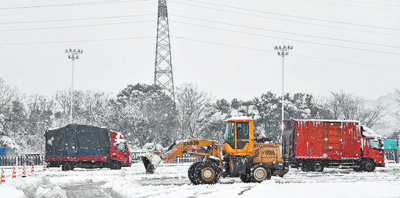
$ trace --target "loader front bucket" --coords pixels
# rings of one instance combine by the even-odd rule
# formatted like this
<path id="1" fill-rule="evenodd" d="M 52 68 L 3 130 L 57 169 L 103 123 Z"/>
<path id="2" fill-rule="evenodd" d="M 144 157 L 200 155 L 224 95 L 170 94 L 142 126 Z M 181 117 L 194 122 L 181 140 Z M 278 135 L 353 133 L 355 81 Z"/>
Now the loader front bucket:
<path id="1" fill-rule="evenodd" d="M 146 171 L 146 173 L 153 174 L 155 170 L 158 166 L 160 164 L 161 160 L 160 156 L 156 155 L 158 154 L 150 153 L 148 153 L 143 156 L 141 156 L 141 158 L 145 167 Z"/>

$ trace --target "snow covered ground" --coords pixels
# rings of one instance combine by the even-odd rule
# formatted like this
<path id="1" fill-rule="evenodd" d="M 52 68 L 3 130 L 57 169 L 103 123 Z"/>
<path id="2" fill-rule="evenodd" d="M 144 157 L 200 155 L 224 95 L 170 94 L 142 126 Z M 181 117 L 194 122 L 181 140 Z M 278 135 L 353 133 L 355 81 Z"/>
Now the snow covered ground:
<path id="1" fill-rule="evenodd" d="M 64 172 L 59 168 L 50 168 L 43 172 L 41 167 L 35 167 L 36 172 L 25 178 L 21 178 L 21 170 L 17 171 L 17 179 L 11 179 L 12 169 L 5 169 L 6 175 L 6 182 L 0 185 L 0 198 L 30 197 L 94 197 L 98 198 L 105 197 L 168 197 L 172 198 L 187 197 L 257 197 L 261 196 L 298 197 L 354 197 L 383 198 L 400 197 L 400 164 L 389 164 L 384 168 L 378 168 L 372 173 L 357 173 L 348 169 L 325 169 L 323 173 L 308 172 L 306 173 L 293 168 L 284 178 L 276 177 L 262 183 L 242 183 L 239 178 L 223 178 L 215 185 L 192 185 L 187 177 L 187 170 L 190 164 L 172 165 L 160 165 L 154 174 L 146 174 L 142 163 L 135 163 L 131 167 L 120 170 L 98 169 L 83 169 L 77 168 L 73 171 Z"/>

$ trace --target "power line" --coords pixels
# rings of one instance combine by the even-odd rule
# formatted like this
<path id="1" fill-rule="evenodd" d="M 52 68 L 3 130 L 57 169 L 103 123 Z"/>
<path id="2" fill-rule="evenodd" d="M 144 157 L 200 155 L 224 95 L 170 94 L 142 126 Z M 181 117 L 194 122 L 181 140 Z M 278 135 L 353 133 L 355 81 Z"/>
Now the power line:
<path id="1" fill-rule="evenodd" d="M 234 9 L 245 10 L 253 12 L 255 12 L 267 14 L 276 15 L 294 18 L 299 18 L 309 20 L 325 22 L 340 24 L 356 26 L 361 27 L 375 28 L 382 29 L 398 31 L 400 31 L 400 29 L 396 28 L 383 27 L 379 26 L 364 25 L 352 23 L 343 22 L 339 21 L 328 20 L 315 18 L 307 17 L 278 13 L 264 11 L 251 9 L 247 9 L 242 7 L 238 7 L 226 5 L 211 3 L 204 2 L 196 0 L 191 0 L 194 2 L 200 3 L 201 4 L 205 4 L 223 7 L 226 7 Z"/>
<path id="2" fill-rule="evenodd" d="M 340 0 L 342 1 L 349 2 L 353 2 L 366 4 L 377 5 L 389 6 L 396 7 L 400 7 L 400 5 L 390 4 L 375 3 L 363 1 L 351 0 Z"/>
<path id="3" fill-rule="evenodd" d="M 263 11 L 250 9 L 242 8 L 231 6 L 224 5 L 211 3 L 208 3 L 196 1 L 198 3 L 213 5 L 218 6 L 226 7 L 234 9 L 244 10 L 261 13 L 275 15 L 287 17 L 304 19 L 315 21 L 326 22 L 344 25 L 349 25 L 361 27 L 375 28 L 382 29 L 397 31 L 400 31 L 400 29 L 394 28 L 381 27 L 377 26 L 363 25 L 353 23 L 349 23 L 336 21 L 320 19 L 291 15 Z M 185 3 L 175 1 L 171 1 L 169 2 L 185 5 L 210 9 L 236 13 L 248 15 L 250 15 L 247 13 L 230 11 L 213 8 L 202 6 Z M 260 15 L 256 15 L 254 16 L 258 16 Z"/>
<path id="4" fill-rule="evenodd" d="M 36 30 L 53 29 L 59 29 L 72 28 L 89 27 L 103 26 L 114 25 L 132 24 L 137 23 L 156 22 L 153 20 L 145 20 L 141 21 L 135 21 L 127 22 L 109 23 L 96 24 L 82 25 L 65 26 L 49 27 L 29 28 L 19 29 L 12 29 L 0 30 L 0 32 L 17 31 L 25 31 Z"/>
<path id="5" fill-rule="evenodd" d="M 215 42 L 207 41 L 196 39 L 189 38 L 180 36 L 170 36 L 173 38 L 192 41 L 209 44 L 217 45 L 242 49 L 255 51 L 271 53 L 272 54 L 276 54 L 276 52 L 269 50 L 260 49 L 247 47 L 235 45 L 221 43 Z M 372 67 L 390 69 L 396 69 L 400 70 L 400 68 L 396 67 L 381 66 L 369 64 L 360 63 L 348 61 L 338 60 L 324 58 L 308 56 L 298 55 L 292 54 L 292 56 L 294 56 L 304 58 L 314 59 L 326 61 L 336 62 L 349 64 L 362 65 Z"/>
<path id="6" fill-rule="evenodd" d="M 157 37 L 155 36 L 145 36 L 141 37 L 131 37 L 119 38 L 97 39 L 78 40 L 60 41 L 56 41 L 34 42 L 24 42 L 4 43 L 0 43 L 1 46 L 8 45 L 26 45 L 49 44 L 54 44 L 73 43 L 96 42 L 119 41 L 131 40 L 146 39 L 154 39 Z M 220 43 L 216 42 L 202 40 L 189 38 L 180 36 L 173 36 L 171 35 L 172 38 L 177 38 L 177 39 L 193 41 L 203 43 L 223 46 L 236 48 L 241 49 L 270 53 L 272 54 L 276 54 L 276 52 L 268 50 L 253 48 L 248 47 L 229 44 Z M 292 54 L 292 56 L 294 56 L 304 58 L 314 59 L 326 61 L 336 62 L 349 64 L 369 66 L 369 67 L 373 67 L 389 69 L 400 69 L 396 67 L 382 66 L 354 62 L 348 61 L 329 59 L 317 57 L 298 55 Z"/>
<path id="7" fill-rule="evenodd" d="M 105 4 L 124 3 L 129 3 L 134 2 L 149 1 L 147 0 L 127 0 L 123 1 L 121 0 L 119 1 L 104 1 L 88 2 L 74 3 L 60 4 L 42 5 L 23 6 L 15 7 L 0 7 L 0 10 L 10 10 L 19 9 L 38 8 L 57 7 L 70 6 L 90 5 L 99 4 Z"/>
<path id="8" fill-rule="evenodd" d="M 208 22 L 233 26 L 240 27 L 248 28 L 266 31 L 281 33 L 294 35 L 308 37 L 323 39 L 338 41 L 345 42 L 357 43 L 358 44 L 372 45 L 385 47 L 400 48 L 400 46 L 396 46 L 386 45 L 374 43 L 362 42 L 350 40 L 341 39 L 325 37 L 312 35 L 296 33 L 269 29 L 242 25 L 229 23 L 216 21 L 212 20 L 201 19 L 192 17 L 188 17 L 180 15 L 173 15 L 171 16 L 176 16 L 184 18 L 191 19 Z"/>
<path id="9" fill-rule="evenodd" d="M 326 4 L 342 6 L 351 7 L 365 8 L 370 9 L 384 10 L 391 11 L 400 11 L 399 9 L 395 9 L 381 8 L 372 7 L 364 6 L 357 5 L 357 6 L 347 4 L 337 3 L 327 2 L 325 1 L 321 2 L 323 1 L 307 0 L 299 0 L 302 1 L 314 3 Z"/>
<path id="10" fill-rule="evenodd" d="M 298 42 L 311 44 L 318 45 L 333 47 L 349 49 L 363 51 L 373 52 L 387 54 L 400 55 L 400 53 L 390 52 L 386 51 L 382 51 L 366 49 L 359 48 L 353 47 L 349 47 L 337 45 L 322 43 L 308 41 L 304 41 L 296 39 L 292 39 L 274 36 L 270 36 L 259 34 L 246 32 L 234 30 L 225 29 L 221 28 L 208 26 L 196 24 L 189 23 L 177 21 L 173 20 L 173 22 L 178 23 L 189 25 L 206 28 L 219 30 L 224 31 L 233 32 L 243 34 L 251 35 L 255 36 L 271 38 L 287 40 L 288 41 L 293 41 Z"/>
<path id="11" fill-rule="evenodd" d="M 0 24 L 21 24 L 27 23 L 31 24 L 34 23 L 38 23 L 57 22 L 61 22 L 72 21 L 91 20 L 104 19 L 123 18 L 135 17 L 146 16 L 154 16 L 157 14 L 153 13 L 155 14 L 145 14 L 127 15 L 113 16 L 95 17 L 80 18 L 64 19 L 45 20 L 29 21 L 23 21 L 5 22 L 0 22 Z"/>
<path id="12" fill-rule="evenodd" d="M 303 22 L 293 20 L 283 19 L 278 18 L 270 17 L 259 15 L 246 13 L 233 11 L 220 9 L 216 8 L 212 8 L 204 6 L 194 5 L 189 4 L 185 4 L 191 6 L 204 8 L 212 10 L 220 11 L 225 12 L 238 14 L 250 16 L 263 18 L 275 20 L 290 22 L 295 23 L 304 24 L 308 25 L 324 27 L 337 29 L 348 30 L 352 31 L 368 33 L 384 35 L 395 36 L 397 37 L 400 36 L 400 35 L 396 34 L 385 33 L 379 32 L 370 31 L 360 30 L 356 29 L 339 27 L 327 25 L 317 24 L 313 23 Z M 174 2 L 177 3 L 178 3 L 179 5 L 179 2 Z M 180 3 L 180 4 L 183 4 L 185 3 Z"/>
<path id="13" fill-rule="evenodd" d="M 0 43 L 1 47 L 3 45 L 26 45 L 45 44 L 49 44 L 68 43 L 75 43 L 90 42 L 94 42 L 113 41 L 119 41 L 128 40 L 147 39 L 153 39 L 157 37 L 155 36 L 145 36 L 141 37 L 134 37 L 118 38 L 100 39 L 96 39 L 78 40 L 60 41 L 52 41 L 34 42 L 23 42 L 5 43 Z"/>

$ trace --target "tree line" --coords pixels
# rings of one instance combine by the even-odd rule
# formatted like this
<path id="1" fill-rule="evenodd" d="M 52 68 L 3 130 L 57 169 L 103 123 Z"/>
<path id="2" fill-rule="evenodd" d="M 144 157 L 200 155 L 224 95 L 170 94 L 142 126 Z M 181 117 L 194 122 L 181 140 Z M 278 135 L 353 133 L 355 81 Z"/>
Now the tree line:
<path id="1" fill-rule="evenodd" d="M 9 85 L 0 78 L 0 147 L 11 147 L 22 153 L 42 153 L 44 149 L 44 134 L 47 129 L 55 127 L 61 127 L 69 124 L 69 116 L 71 104 L 70 97 L 74 93 L 73 110 L 74 123 L 91 125 L 103 127 L 122 132 L 130 147 L 134 149 L 161 149 L 167 147 L 176 139 L 184 139 L 192 137 L 206 139 L 214 139 L 222 141 L 224 130 L 223 120 L 235 116 L 247 116 L 255 119 L 256 130 L 276 142 L 280 142 L 281 110 L 281 96 L 268 92 L 250 100 L 234 99 L 230 101 L 223 99 L 215 99 L 206 92 L 201 90 L 195 84 L 184 84 L 175 89 L 175 100 L 158 86 L 142 84 L 129 85 L 115 96 L 101 92 L 76 90 L 72 91 L 67 89 L 56 92 L 51 98 L 38 95 L 25 95 Z M 285 119 L 339 119 L 358 120 L 366 126 L 373 128 L 387 112 L 386 108 L 380 103 L 367 106 L 364 99 L 344 92 L 332 92 L 330 96 L 323 98 L 304 93 L 286 94 L 284 98 L 285 112 Z"/>

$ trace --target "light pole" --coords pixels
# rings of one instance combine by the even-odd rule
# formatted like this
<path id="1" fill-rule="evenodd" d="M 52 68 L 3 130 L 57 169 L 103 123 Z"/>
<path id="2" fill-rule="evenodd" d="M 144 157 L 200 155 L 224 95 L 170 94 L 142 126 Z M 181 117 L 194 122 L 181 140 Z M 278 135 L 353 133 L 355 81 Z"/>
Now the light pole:
<path id="1" fill-rule="evenodd" d="M 293 48 L 293 46 L 288 46 L 284 45 L 282 46 L 275 46 L 275 48 L 274 49 L 278 51 L 278 55 L 281 56 L 282 56 L 282 97 L 281 101 L 282 105 L 282 123 L 281 128 L 282 134 L 283 136 L 284 124 L 284 90 L 284 57 L 287 55 L 289 55 L 289 50 L 292 50 Z"/>
<path id="2" fill-rule="evenodd" d="M 68 54 L 68 58 L 72 60 L 72 74 L 71 87 L 70 110 L 70 121 L 71 125 L 73 122 L 73 118 L 72 114 L 73 110 L 73 102 L 74 96 L 73 92 L 74 92 L 73 88 L 74 76 L 74 63 L 75 59 L 79 59 L 79 54 L 83 53 L 83 50 L 79 49 L 73 49 L 69 48 L 71 49 L 66 49 L 65 52 L 66 53 Z"/>

